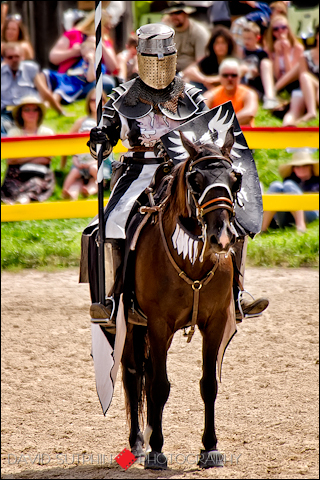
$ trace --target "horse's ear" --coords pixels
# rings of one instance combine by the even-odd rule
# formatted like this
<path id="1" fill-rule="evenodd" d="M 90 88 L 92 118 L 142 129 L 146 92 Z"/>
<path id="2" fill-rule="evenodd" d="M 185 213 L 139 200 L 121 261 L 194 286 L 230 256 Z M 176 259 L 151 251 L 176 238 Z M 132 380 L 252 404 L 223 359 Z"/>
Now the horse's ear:
<path id="1" fill-rule="evenodd" d="M 179 129 L 180 136 L 182 143 L 183 146 L 189 154 L 190 158 L 194 160 L 199 153 L 199 151 L 196 145 L 194 145 Z"/>
<path id="2" fill-rule="evenodd" d="M 226 134 L 224 145 L 222 146 L 221 151 L 222 155 L 229 158 L 231 150 L 233 146 L 234 142 L 234 129 L 233 124 L 229 129 Z"/>

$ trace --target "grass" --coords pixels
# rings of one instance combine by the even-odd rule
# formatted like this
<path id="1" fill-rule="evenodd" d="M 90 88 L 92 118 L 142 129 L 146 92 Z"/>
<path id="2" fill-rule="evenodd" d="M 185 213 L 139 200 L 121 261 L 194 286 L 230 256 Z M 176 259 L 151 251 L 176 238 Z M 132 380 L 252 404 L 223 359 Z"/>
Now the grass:
<path id="1" fill-rule="evenodd" d="M 26 268 L 33 268 L 52 269 L 78 266 L 80 257 L 80 245 L 81 233 L 90 219 L 69 219 L 64 220 L 29 221 L 6 223 L 1 223 L 1 269 L 17 271 Z M 256 236 L 253 240 L 249 239 L 247 261 L 247 265 L 252 266 L 285 267 L 317 267 L 319 263 L 319 221 L 308 226 L 307 232 L 299 236 L 294 228 L 283 230 L 272 230 L 265 234 Z M 280 178 L 277 167 L 292 156 L 284 150 L 267 149 L 269 150 L 255 150 L 253 153 L 262 187 L 266 191 L 271 182 Z M 58 116 L 51 108 L 47 112 L 44 124 L 50 127 L 57 133 L 68 133 L 77 118 L 84 115 L 85 99 L 64 107 L 69 116 L 65 117 Z M 52 167 L 56 174 L 56 186 L 53 194 L 49 201 L 62 201 L 61 193 L 63 181 L 71 167 L 72 157 L 68 155 L 66 167 L 61 170 L 60 157 L 52 157 Z M 282 121 L 260 107 L 255 122 L 255 126 L 282 126 Z M 1 160 L 1 184 L 4 177 L 6 166 L 5 160 Z M 319 126 L 319 116 L 315 120 L 308 122 L 308 126 Z M 314 153 L 315 158 L 319 158 L 319 152 Z"/>

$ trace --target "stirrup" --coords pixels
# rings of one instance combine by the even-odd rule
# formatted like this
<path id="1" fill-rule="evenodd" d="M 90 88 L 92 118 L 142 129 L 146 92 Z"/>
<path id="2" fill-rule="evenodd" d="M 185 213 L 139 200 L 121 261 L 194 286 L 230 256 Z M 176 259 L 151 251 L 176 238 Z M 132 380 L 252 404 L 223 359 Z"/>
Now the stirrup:
<path id="1" fill-rule="evenodd" d="M 241 305 L 241 301 L 243 297 L 243 293 L 245 293 L 249 295 L 252 299 L 254 301 L 255 299 L 251 293 L 246 290 L 239 290 L 237 302 L 238 304 L 238 309 L 240 313 L 241 317 L 241 320 L 240 318 L 236 318 L 237 322 L 241 322 L 243 318 L 252 318 L 257 317 L 262 315 L 263 309 L 261 312 L 257 313 L 244 313 Z"/>
<path id="2" fill-rule="evenodd" d="M 95 324 L 99 324 L 101 326 L 109 327 L 112 319 L 115 312 L 116 306 L 116 304 L 114 299 L 111 295 L 110 297 L 105 297 L 106 300 L 110 300 L 112 303 L 112 308 L 110 316 L 110 318 L 91 318 L 91 322 Z M 102 305 L 103 307 L 105 306 L 103 305 Z"/>

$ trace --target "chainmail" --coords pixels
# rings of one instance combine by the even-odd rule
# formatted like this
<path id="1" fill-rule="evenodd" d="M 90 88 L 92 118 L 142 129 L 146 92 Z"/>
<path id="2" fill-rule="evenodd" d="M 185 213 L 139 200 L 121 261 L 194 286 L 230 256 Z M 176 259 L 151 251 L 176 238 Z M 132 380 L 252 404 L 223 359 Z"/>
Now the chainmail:
<path id="1" fill-rule="evenodd" d="M 159 90 L 151 88 L 147 85 L 138 77 L 125 96 L 125 103 L 130 106 L 135 106 L 140 102 L 149 104 L 155 107 L 159 104 L 173 113 L 176 113 L 179 98 L 184 98 L 184 83 L 182 79 L 176 76 L 173 81 L 164 89 Z"/>

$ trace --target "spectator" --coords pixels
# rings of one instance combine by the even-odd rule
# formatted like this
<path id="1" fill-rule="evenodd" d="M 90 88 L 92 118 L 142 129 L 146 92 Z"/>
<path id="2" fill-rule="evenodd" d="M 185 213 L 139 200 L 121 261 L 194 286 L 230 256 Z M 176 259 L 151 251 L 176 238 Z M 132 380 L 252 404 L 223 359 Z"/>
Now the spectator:
<path id="1" fill-rule="evenodd" d="M 2 34 L 4 23 L 6 19 L 8 12 L 9 8 L 8 1 L 1 1 L 1 36 L 2 38 Z"/>
<path id="2" fill-rule="evenodd" d="M 62 193 L 65 198 L 69 198 L 76 201 L 81 192 L 84 196 L 88 196 L 96 194 L 98 190 L 97 179 L 97 161 L 89 154 L 79 154 L 73 156 L 73 165 L 64 182 Z M 88 131 L 97 125 L 96 108 L 96 90 L 94 88 L 87 94 L 85 108 L 87 115 L 78 119 L 70 130 L 70 133 L 80 133 Z M 63 169 L 66 161 L 66 157 L 62 157 L 61 165 Z M 107 99 L 105 94 L 103 94 L 102 101 L 104 105 Z"/>
<path id="3" fill-rule="evenodd" d="M 283 122 L 283 126 L 295 126 L 303 122 L 309 121 L 316 117 L 319 104 L 319 26 L 316 27 L 316 45 L 313 49 L 305 51 L 299 62 L 293 71 L 294 79 L 298 77 L 300 84 L 300 90 L 294 90 L 291 97 L 290 108 L 284 117 Z"/>
<path id="4" fill-rule="evenodd" d="M 253 22 L 248 22 L 243 31 L 243 44 L 242 57 L 243 61 L 241 67 L 243 77 L 241 83 L 253 88 L 258 94 L 260 100 L 264 95 L 263 76 L 261 79 L 261 71 L 260 67 L 263 59 L 268 58 L 268 54 L 262 49 L 259 43 L 261 39 L 260 31 L 260 27 Z"/>
<path id="5" fill-rule="evenodd" d="M 317 109 L 319 106 L 319 24 L 316 29 L 316 45 L 313 49 L 305 51 L 304 55 L 301 59 L 301 66 L 299 80 L 307 112 L 298 122 L 306 122 L 316 117 Z"/>
<path id="6" fill-rule="evenodd" d="M 130 80 L 138 76 L 138 71 L 137 48 L 138 42 L 137 38 L 135 34 L 131 34 L 128 39 L 126 43 L 126 48 L 121 52 L 118 55 L 119 74 L 118 76 L 121 81 L 125 82 Z"/>
<path id="7" fill-rule="evenodd" d="M 1 65 L 1 134 L 4 135 L 13 124 L 12 107 L 20 104 L 22 97 L 27 95 L 38 96 L 45 100 L 49 101 L 52 107 L 60 114 L 64 114 L 62 108 L 54 98 L 43 79 L 41 78 L 39 65 L 35 62 L 31 61 L 22 61 L 22 47 L 17 43 L 9 43 L 5 45 L 3 50 L 4 60 Z"/>
<path id="8" fill-rule="evenodd" d="M 80 46 L 87 37 L 91 36 L 95 36 L 95 28 L 94 19 L 95 11 L 88 14 L 86 18 L 78 23 L 76 27 L 66 32 L 59 38 L 57 42 L 51 50 L 49 55 L 49 59 L 53 64 L 58 66 L 58 73 L 65 73 L 79 61 L 81 56 Z M 104 88 L 107 93 L 110 93 L 112 89 L 116 84 L 115 77 L 118 73 L 118 66 L 116 54 L 113 47 L 113 43 L 110 37 L 111 19 L 104 9 L 102 12 L 102 59 L 108 75 L 104 77 Z M 92 87 L 91 85 L 84 92 L 84 97 Z"/>
<path id="9" fill-rule="evenodd" d="M 52 195 L 55 183 L 54 174 L 50 167 L 51 158 L 42 156 L 44 157 L 37 157 L 11 158 L 7 160 L 7 169 L 4 181 L 1 187 L 1 201 L 8 204 L 20 203 L 25 205 L 31 201 L 37 201 L 41 202 L 46 200 Z M 27 96 L 22 98 L 21 102 L 13 110 L 13 116 L 17 127 L 11 128 L 8 133 L 9 137 L 43 135 L 55 135 L 52 130 L 42 125 L 42 122 L 45 115 L 45 106 L 37 97 Z"/>
<path id="10" fill-rule="evenodd" d="M 195 11 L 195 8 L 186 6 L 183 2 L 168 2 L 169 8 L 163 11 L 164 14 L 168 14 L 168 20 L 165 18 L 162 20 L 175 30 L 175 40 L 177 51 L 177 72 L 184 71 L 191 63 L 200 61 L 205 55 L 205 49 L 210 37 L 210 33 L 205 26 L 189 18 L 189 14 Z"/>
<path id="11" fill-rule="evenodd" d="M 183 79 L 194 84 L 203 90 L 211 89 L 213 85 L 217 85 L 220 83 L 219 70 L 219 66 L 224 59 L 228 57 L 237 57 L 237 46 L 229 30 L 222 26 L 217 26 L 213 31 L 207 46 L 207 55 L 198 62 L 193 63 L 186 68 L 182 73 Z"/>
<path id="12" fill-rule="evenodd" d="M 248 22 L 254 22 L 259 26 L 262 36 L 269 24 L 270 19 L 271 11 L 270 7 L 265 2 L 247 1 L 241 1 L 239 2 L 229 2 L 229 6 L 231 13 L 231 17 L 232 23 L 231 28 L 231 32 L 237 44 L 243 47 L 243 40 L 242 36 L 243 32 L 243 28 L 247 25 Z"/>
<path id="13" fill-rule="evenodd" d="M 287 17 L 288 15 L 288 3 L 290 3 L 291 2 L 281 1 L 275 1 L 277 2 L 272 2 L 269 6 L 271 10 L 271 18 L 279 14 Z"/>
<path id="14" fill-rule="evenodd" d="M 231 18 L 229 6 L 229 2 L 227 1 L 214 1 L 210 7 L 209 8 L 208 13 L 210 21 L 213 25 L 215 28 L 219 25 L 226 27 L 228 29 L 230 29 L 231 25 Z"/>
<path id="15" fill-rule="evenodd" d="M 292 161 L 279 167 L 279 172 L 284 182 L 278 181 L 272 182 L 267 193 L 278 193 L 299 194 L 315 192 L 319 192 L 319 162 L 315 161 L 307 150 L 299 149 L 293 154 Z M 285 212 L 264 212 L 263 221 L 261 231 L 264 232 L 271 226 L 283 228 L 295 224 L 298 231 L 302 232 L 306 232 L 306 224 L 311 222 L 319 218 L 319 211 L 304 211 Z"/>
<path id="16" fill-rule="evenodd" d="M 52 70 L 44 69 L 41 74 L 52 92 L 54 97 L 59 104 L 62 100 L 66 103 L 71 103 L 84 96 L 84 92 L 90 83 L 92 89 L 92 82 L 94 82 L 96 74 L 95 69 L 95 37 L 92 36 L 87 38 L 80 46 L 81 56 L 80 60 L 71 68 L 65 73 L 60 73 Z M 105 66 L 102 64 L 102 73 L 105 73 Z"/>
<path id="17" fill-rule="evenodd" d="M 275 85 L 282 77 L 292 70 L 296 63 L 298 63 L 303 54 L 304 48 L 292 32 L 289 25 L 288 20 L 284 15 L 276 15 L 271 20 L 265 35 L 265 48 L 269 57 L 268 59 L 263 59 L 261 63 L 261 68 L 264 72 L 264 76 L 265 80 L 264 85 L 265 94 L 263 108 L 266 109 L 272 109 L 280 105 L 276 97 L 276 93 L 277 89 Z M 290 94 L 295 89 L 299 88 L 299 81 L 283 85 Z"/>
<path id="18" fill-rule="evenodd" d="M 8 15 L 4 22 L 1 38 L 1 55 L 3 55 L 3 49 L 5 45 L 10 42 L 16 42 L 20 44 L 22 48 L 22 60 L 30 60 L 34 59 L 34 50 L 30 42 L 27 32 L 26 28 L 22 22 L 22 18 L 18 13 L 13 15 Z"/>
<path id="19" fill-rule="evenodd" d="M 220 64 L 219 71 L 221 85 L 205 93 L 206 101 L 207 106 L 211 109 L 228 101 L 231 101 L 240 125 L 249 125 L 253 126 L 254 120 L 258 110 L 258 97 L 255 91 L 248 87 L 240 84 L 240 65 L 237 59 L 233 58 L 227 58 Z"/>

